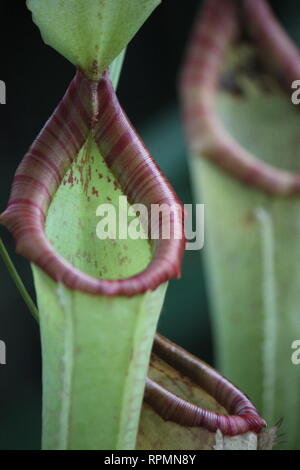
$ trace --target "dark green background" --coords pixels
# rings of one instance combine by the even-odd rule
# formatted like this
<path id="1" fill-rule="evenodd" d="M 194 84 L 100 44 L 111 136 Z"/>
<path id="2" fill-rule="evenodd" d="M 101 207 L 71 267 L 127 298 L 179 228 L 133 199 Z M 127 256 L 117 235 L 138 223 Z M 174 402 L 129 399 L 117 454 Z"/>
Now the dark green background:
<path id="1" fill-rule="evenodd" d="M 118 92 L 122 104 L 163 170 L 184 203 L 192 203 L 192 198 L 186 162 L 186 151 L 181 128 L 176 89 L 177 77 L 188 33 L 199 4 L 198 0 L 163 0 L 162 5 L 155 12 L 129 46 Z M 5 208 L 15 168 L 42 126 L 62 96 L 74 72 L 73 67 L 55 52 L 43 44 L 38 31 L 32 22 L 24 1 L 1 0 L 0 63 L 0 79 L 5 81 L 7 86 L 7 104 L 0 107 L 1 174 L 0 197 L 0 211 Z M 38 328 L 15 288 L 3 264 L 0 259 L 0 276 L 1 282 L 0 299 L 0 338 L 7 344 L 7 365 L 0 367 L 0 449 L 36 449 L 40 447 L 41 405 L 41 365 L 39 335 Z M 202 252 L 186 252 L 181 281 L 171 281 L 158 329 L 173 340 L 209 362 L 213 363 L 209 312 L 202 266 Z M 299 0 L 280 1 L 271 2 L 295 39 L 299 38 L 300 14 Z M 8 233 L 1 227 L 0 232 L 24 280 L 33 294 L 31 274 L 29 264 L 21 258 L 13 255 L 14 244 Z"/>

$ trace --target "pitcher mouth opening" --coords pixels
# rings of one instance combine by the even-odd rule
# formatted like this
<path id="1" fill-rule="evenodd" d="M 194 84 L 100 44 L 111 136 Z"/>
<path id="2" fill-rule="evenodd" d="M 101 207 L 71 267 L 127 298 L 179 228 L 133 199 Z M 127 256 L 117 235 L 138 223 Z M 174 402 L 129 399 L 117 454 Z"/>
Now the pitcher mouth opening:
<path id="1" fill-rule="evenodd" d="M 99 82 L 88 79 L 78 70 L 63 99 L 25 156 L 18 168 L 14 180 L 8 207 L 2 215 L 0 220 L 12 233 L 16 241 L 16 250 L 42 269 L 54 280 L 71 288 L 95 295 L 100 294 L 111 296 L 132 296 L 150 290 L 156 289 L 159 285 L 180 274 L 180 267 L 185 245 L 184 235 L 179 239 L 172 237 L 168 239 L 159 238 L 152 243 L 153 256 L 146 268 L 129 277 L 112 279 L 98 278 L 77 268 L 57 252 L 45 234 L 45 221 L 51 203 L 55 194 L 72 163 L 91 134 L 95 143 L 107 166 L 131 203 L 141 203 L 148 207 L 152 204 L 165 204 L 175 208 L 171 221 L 172 229 L 183 234 L 183 207 L 170 185 L 164 177 L 127 118 L 118 101 L 106 71 Z"/>

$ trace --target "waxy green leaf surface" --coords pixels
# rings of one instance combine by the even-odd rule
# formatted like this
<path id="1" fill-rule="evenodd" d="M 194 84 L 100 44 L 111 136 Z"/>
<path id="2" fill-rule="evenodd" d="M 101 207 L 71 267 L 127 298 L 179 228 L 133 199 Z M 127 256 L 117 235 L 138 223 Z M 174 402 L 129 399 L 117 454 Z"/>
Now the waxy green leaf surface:
<path id="1" fill-rule="evenodd" d="M 28 7 L 32 12 L 34 21 L 40 28 L 44 42 L 54 48 L 76 66 L 80 67 L 90 78 L 97 79 L 101 76 L 103 70 L 109 66 L 114 59 L 129 42 L 160 1 L 159 0 L 38 0 L 27 0 Z"/>

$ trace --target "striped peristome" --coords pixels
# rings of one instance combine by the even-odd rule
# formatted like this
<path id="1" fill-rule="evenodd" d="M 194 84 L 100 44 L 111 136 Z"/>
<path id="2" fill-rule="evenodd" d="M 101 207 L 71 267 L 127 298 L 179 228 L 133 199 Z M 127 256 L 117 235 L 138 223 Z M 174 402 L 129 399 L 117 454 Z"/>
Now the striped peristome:
<path id="1" fill-rule="evenodd" d="M 146 402 L 156 410 L 164 419 L 173 421 L 184 426 L 200 426 L 212 432 L 218 429 L 225 435 L 237 435 L 252 431 L 258 433 L 266 424 L 248 398 L 228 380 L 207 364 L 160 335 L 156 335 L 153 348 L 153 352 L 160 358 L 180 372 L 190 378 L 212 396 L 227 410 L 229 414 L 222 414 L 202 408 L 170 392 L 151 379 L 147 377 L 145 398 Z"/>
<path id="2" fill-rule="evenodd" d="M 89 79 L 78 69 L 64 97 L 20 164 L 16 172 L 7 209 L 1 216 L 1 222 L 5 224 L 15 237 L 18 252 L 40 267 L 56 281 L 64 284 L 70 288 L 93 294 L 116 295 L 130 296 L 157 288 L 162 283 L 173 277 L 179 277 L 181 260 L 185 244 L 183 229 L 183 209 L 180 202 L 127 118 L 119 103 L 107 72 L 103 76 L 98 82 Z M 166 204 L 172 207 L 170 226 L 170 239 L 153 240 L 153 258 L 145 270 L 127 278 L 113 280 L 96 278 L 76 268 L 57 253 L 47 239 L 44 230 L 45 217 L 53 196 L 68 169 L 91 133 L 100 152 L 122 188 L 130 203 L 144 203 L 149 209 L 152 204 Z M 174 237 L 175 233 L 181 233 L 181 239 Z"/>

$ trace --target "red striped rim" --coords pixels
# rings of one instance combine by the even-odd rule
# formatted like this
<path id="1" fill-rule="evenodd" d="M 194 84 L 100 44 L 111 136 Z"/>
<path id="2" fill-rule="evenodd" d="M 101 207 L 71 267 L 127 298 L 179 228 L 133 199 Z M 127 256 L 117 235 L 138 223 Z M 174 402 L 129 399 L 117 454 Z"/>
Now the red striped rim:
<path id="1" fill-rule="evenodd" d="M 230 413 L 229 415 L 206 410 L 170 392 L 151 379 L 147 378 L 145 400 L 165 419 L 173 421 L 186 426 L 201 426 L 212 432 L 220 429 L 224 435 L 236 435 L 251 431 L 258 433 L 266 424 L 248 398 L 236 387 L 229 381 L 206 363 L 200 360 L 183 349 L 160 335 L 156 335 L 153 348 L 153 352 L 160 358 L 180 372 L 192 379 L 207 392 L 212 396 Z"/>
<path id="2" fill-rule="evenodd" d="M 120 106 L 107 73 L 106 72 L 98 83 L 88 79 L 78 70 L 63 99 L 25 156 L 17 170 L 13 183 L 9 205 L 0 219 L 14 235 L 17 243 L 17 251 L 42 268 L 49 276 L 71 288 L 92 294 L 119 295 L 130 296 L 149 290 L 154 290 L 162 283 L 174 277 L 178 277 L 185 244 L 183 232 L 183 208 L 173 190 L 159 169 Z M 176 205 L 176 210 L 170 221 L 171 234 L 182 233 L 182 239 L 159 240 L 153 242 L 154 250 L 153 258 L 145 270 L 131 277 L 115 280 L 96 278 L 76 268 L 57 253 L 47 239 L 43 229 L 45 213 L 58 186 L 58 176 L 60 181 L 84 144 L 91 131 L 101 153 L 131 203 L 142 203 L 149 207 L 161 199 L 170 205 Z M 137 168 L 143 168 L 143 184 L 139 184 Z M 38 159 L 39 165 L 35 165 L 34 156 Z"/>

